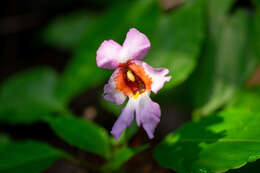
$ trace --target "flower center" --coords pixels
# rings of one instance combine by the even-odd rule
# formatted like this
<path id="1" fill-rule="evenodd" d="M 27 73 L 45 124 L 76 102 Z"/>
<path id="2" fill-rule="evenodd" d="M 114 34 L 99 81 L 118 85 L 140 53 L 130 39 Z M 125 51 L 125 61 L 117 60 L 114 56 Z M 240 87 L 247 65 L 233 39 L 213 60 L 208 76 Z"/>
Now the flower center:
<path id="1" fill-rule="evenodd" d="M 142 94 L 145 90 L 146 89 L 145 86 L 144 82 L 132 71 L 130 70 L 132 69 L 127 69 L 125 73 L 126 73 L 125 76 L 125 81 L 126 85 L 130 88 L 134 95 L 138 94 Z"/>
<path id="2" fill-rule="evenodd" d="M 138 96 L 148 90 L 150 90 L 152 82 L 151 78 L 146 74 L 144 69 L 141 65 L 137 65 L 135 62 L 131 62 L 131 61 L 124 64 L 121 64 L 119 68 L 120 68 L 118 73 L 116 77 L 115 76 L 116 88 L 119 90 L 123 92 L 126 96 L 130 96 L 136 99 L 138 98 Z"/>

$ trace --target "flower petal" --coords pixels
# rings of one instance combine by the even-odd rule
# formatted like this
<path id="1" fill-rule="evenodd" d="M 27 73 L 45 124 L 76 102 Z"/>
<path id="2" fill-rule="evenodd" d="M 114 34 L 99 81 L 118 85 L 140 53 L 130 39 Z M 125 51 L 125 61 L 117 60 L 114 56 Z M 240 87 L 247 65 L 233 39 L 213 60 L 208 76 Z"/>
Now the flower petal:
<path id="1" fill-rule="evenodd" d="M 164 83 L 170 81 L 171 77 L 172 76 L 166 76 L 169 72 L 169 70 L 165 68 L 154 68 L 147 64 L 147 63 L 140 61 L 133 61 L 136 63 L 143 66 L 145 70 L 145 71 L 148 75 L 148 76 L 152 78 L 152 82 L 151 89 L 154 93 L 157 93 L 164 85 Z"/>
<path id="2" fill-rule="evenodd" d="M 150 42 L 148 38 L 143 34 L 136 29 L 134 28 L 133 28 L 128 31 L 125 41 L 124 41 L 122 49 L 120 53 L 121 60 L 125 60 L 132 59 L 140 60 L 144 58 L 147 54 L 150 48 Z"/>
<path id="3" fill-rule="evenodd" d="M 111 76 L 109 80 L 108 84 L 105 85 L 104 90 L 104 99 L 106 99 L 108 101 L 113 102 L 118 105 L 122 104 L 125 101 L 126 97 L 123 93 L 123 92 L 120 91 L 116 89 L 116 84 L 115 79 L 117 75 L 117 74 L 119 71 L 119 69 L 116 69 L 114 73 Z"/>
<path id="4" fill-rule="evenodd" d="M 119 44 L 112 40 L 108 40 L 110 41 L 104 41 L 99 48 L 97 52 L 97 56 L 96 59 L 98 67 L 108 69 L 114 69 L 118 67 L 119 61 L 119 53 L 122 47 Z"/>
<path id="5" fill-rule="evenodd" d="M 136 110 L 136 118 L 137 124 L 138 126 L 142 125 L 145 130 L 147 134 L 150 139 L 154 137 L 154 131 L 156 127 L 160 120 L 161 111 L 160 108 L 159 104 L 156 103 L 151 100 L 148 94 L 144 93 L 146 94 L 144 94 L 138 98 L 138 104 Z"/>
<path id="6" fill-rule="evenodd" d="M 122 133 L 125 129 L 126 128 L 131 125 L 132 122 L 134 118 L 135 104 L 133 99 L 129 99 L 128 103 L 127 104 L 121 113 L 120 117 L 118 118 L 113 127 L 111 133 L 115 138 L 116 140 L 120 140 L 120 137 Z"/>

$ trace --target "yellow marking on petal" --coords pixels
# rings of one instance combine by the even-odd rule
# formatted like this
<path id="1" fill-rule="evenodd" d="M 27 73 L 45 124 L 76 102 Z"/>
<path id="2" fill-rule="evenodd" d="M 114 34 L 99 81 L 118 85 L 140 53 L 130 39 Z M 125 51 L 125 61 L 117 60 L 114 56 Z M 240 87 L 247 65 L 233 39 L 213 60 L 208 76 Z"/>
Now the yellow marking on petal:
<path id="1" fill-rule="evenodd" d="M 134 96 L 133 94 L 133 98 L 136 100 L 137 100 L 140 94 L 138 90 Z"/>
<path id="2" fill-rule="evenodd" d="M 136 81 L 135 80 L 135 77 L 133 73 L 131 72 L 133 71 L 128 70 L 127 73 L 127 78 L 132 82 Z"/>

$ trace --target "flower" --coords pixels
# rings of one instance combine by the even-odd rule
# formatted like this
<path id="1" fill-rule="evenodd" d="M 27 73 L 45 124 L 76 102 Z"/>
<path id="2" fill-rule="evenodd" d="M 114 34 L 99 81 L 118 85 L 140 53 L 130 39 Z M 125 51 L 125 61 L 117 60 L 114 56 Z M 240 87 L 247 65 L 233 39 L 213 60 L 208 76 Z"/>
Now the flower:
<path id="1" fill-rule="evenodd" d="M 134 118 L 134 114 L 136 114 L 136 121 L 138 126 L 143 126 L 150 139 L 154 137 L 153 133 L 160 120 L 161 112 L 159 105 L 151 100 L 150 95 L 150 91 L 156 93 L 163 87 L 164 83 L 169 81 L 171 77 L 167 75 L 169 71 L 165 68 L 153 68 L 141 60 L 146 56 L 150 48 L 150 40 L 136 29 L 132 27 L 128 32 L 125 40 L 122 46 L 112 40 L 104 41 L 100 46 L 97 52 L 97 56 L 96 58 L 98 67 L 108 69 L 113 69 L 115 70 L 108 83 L 104 88 L 104 97 L 105 99 L 118 105 L 122 104 L 128 95 L 129 98 L 128 102 L 122 111 L 121 114 L 113 126 L 111 133 L 115 138 L 117 140 L 119 140 L 122 133 L 128 126 L 130 126 Z"/>

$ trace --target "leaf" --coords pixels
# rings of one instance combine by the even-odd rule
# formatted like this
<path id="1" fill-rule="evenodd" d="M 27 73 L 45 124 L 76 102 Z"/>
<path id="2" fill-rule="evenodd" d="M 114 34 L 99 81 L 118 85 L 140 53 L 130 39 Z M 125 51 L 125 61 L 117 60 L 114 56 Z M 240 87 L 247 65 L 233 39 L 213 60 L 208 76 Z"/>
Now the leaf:
<path id="1" fill-rule="evenodd" d="M 258 171 L 260 167 L 260 160 L 257 160 L 257 161 L 250 163 L 249 163 L 242 167 L 238 169 L 233 169 L 228 171 L 227 173 L 249 173 L 258 172 Z"/>
<path id="2" fill-rule="evenodd" d="M 148 38 L 152 38 L 156 34 L 156 29 L 159 23 L 161 12 L 161 10 L 157 1 L 155 0 L 137 0 L 127 12 L 126 17 L 126 24 L 125 32 L 127 32 L 130 28 L 128 27 L 135 28 L 136 28 L 146 35 Z M 125 34 L 121 35 L 122 41 L 125 39 Z"/>
<path id="3" fill-rule="evenodd" d="M 258 0 L 252 0 L 252 2 L 258 9 L 260 6 L 260 1 Z"/>
<path id="4" fill-rule="evenodd" d="M 252 44 L 252 48 L 255 54 L 258 59 L 259 62 L 260 58 L 260 22 L 259 24 L 260 16 L 260 5 L 257 9 L 256 7 L 255 13 L 253 18 L 252 31 L 250 32 L 251 34 Z"/>
<path id="5" fill-rule="evenodd" d="M 73 116 L 67 116 L 69 115 L 65 116 L 61 116 L 57 118 L 50 121 L 49 122 L 52 128 L 55 132 L 58 135 L 66 141 L 72 145 L 76 146 L 89 152 L 91 152 L 97 154 L 106 158 L 109 156 L 110 145 L 109 142 L 109 137 L 106 131 L 101 127 L 89 121 L 77 118 Z"/>
<path id="6" fill-rule="evenodd" d="M 207 5 L 208 21 L 207 19 L 208 25 L 208 36 L 206 42 L 205 49 L 199 62 L 198 66 L 195 71 L 191 77 L 191 81 L 189 83 L 190 88 L 192 95 L 194 104 L 197 109 L 202 108 L 207 102 L 209 99 L 211 93 L 212 95 L 211 89 L 213 88 L 214 72 L 216 63 L 215 62 L 217 50 L 217 42 L 219 39 L 223 26 L 227 19 L 228 12 L 231 8 L 235 0 L 221 0 L 217 1 L 213 0 L 208 0 Z M 201 116 L 202 111 L 197 111 L 196 116 Z"/>
<path id="7" fill-rule="evenodd" d="M 212 0 L 208 0 L 208 19 L 209 25 L 210 37 L 213 37 L 213 39 L 218 39 L 220 33 L 222 28 L 223 24 L 225 24 L 228 12 L 229 12 L 236 1 L 234 0 L 217 0 L 219 1 Z"/>
<path id="8" fill-rule="evenodd" d="M 30 141 L 18 142 L 11 141 L 4 145 L 0 145 L 0 157 L 1 155 L 0 163 L 0 172 L 17 173 L 25 172 L 28 173 L 34 173 L 41 172 L 48 167 L 59 158 L 63 157 L 65 155 L 60 151 L 55 149 L 43 143 L 38 142 L 34 141 Z"/>
<path id="9" fill-rule="evenodd" d="M 71 60 L 66 68 L 58 89 L 58 95 L 62 101 L 67 102 L 73 97 L 83 91 L 91 87 L 97 86 L 103 83 L 107 80 L 110 75 L 112 71 L 104 70 L 97 67 L 96 62 L 96 52 L 101 43 L 105 40 L 109 40 L 111 39 L 116 41 L 121 44 L 127 32 L 131 27 L 137 27 L 137 29 L 141 28 L 141 32 L 147 33 L 151 33 L 152 29 L 151 28 L 156 22 L 157 12 L 153 9 L 156 9 L 157 5 L 156 1 L 150 0 L 146 0 L 144 1 L 134 1 L 116 4 L 101 17 L 99 21 L 91 29 L 87 31 L 79 44 L 79 48 L 77 48 Z M 141 21 L 142 22 L 146 25 L 142 25 Z"/>
<path id="10" fill-rule="evenodd" d="M 259 102 L 253 102 L 256 98 L 260 99 L 260 95 L 257 96 L 251 93 L 244 93 L 242 98 L 240 93 L 234 101 L 236 102 L 226 109 L 215 115 L 212 115 L 202 119 L 188 123 L 181 127 L 177 132 L 169 134 L 155 149 L 154 154 L 155 159 L 164 167 L 169 168 L 181 173 L 191 172 L 206 173 L 224 172 L 230 169 L 235 169 L 244 165 L 248 162 L 252 162 L 260 158 L 260 131 L 258 130 L 260 126 L 260 121 Z M 251 99 L 251 106 L 245 102 Z"/>
<path id="11" fill-rule="evenodd" d="M 55 111 L 62 109 L 62 106 L 58 102 L 55 95 L 55 89 L 57 82 L 57 75 L 52 69 L 46 68 L 35 68 L 15 75 L 11 77 L 3 83 L 0 89 L 0 103 L 1 101 L 0 110 L 0 120 L 10 123 L 30 123 L 44 119 L 48 116 L 50 116 L 50 112 Z"/>
<path id="12" fill-rule="evenodd" d="M 249 39 L 249 44 L 248 42 L 249 47 L 247 50 L 248 57 L 251 59 L 247 61 L 248 70 L 247 70 L 249 75 L 246 75 L 251 77 L 247 80 L 246 86 L 247 84 L 248 88 L 250 86 L 258 85 L 257 74 L 257 69 L 259 68 L 260 62 L 260 39 L 260 26 L 259 22 L 260 18 L 260 8 L 256 8 L 254 15 L 252 18 L 252 21 L 250 22 Z"/>
<path id="13" fill-rule="evenodd" d="M 232 100 L 229 105 L 229 107 L 236 108 L 244 108 L 256 113 L 260 112 L 260 101 L 259 103 L 260 89 L 258 88 L 253 88 L 255 89 L 251 89 L 249 93 L 246 89 L 238 91 Z M 242 98 L 244 99 L 241 99 Z"/>
<path id="14" fill-rule="evenodd" d="M 6 134 L 0 133 L 0 148 L 3 147 L 4 147 L 4 145 L 8 144 L 10 141 L 10 139 Z"/>
<path id="15" fill-rule="evenodd" d="M 123 147 L 115 151 L 112 156 L 109 160 L 109 161 L 101 168 L 107 172 L 116 170 L 118 169 L 127 161 L 133 156 L 138 153 L 144 150 L 148 147 L 148 145 L 144 145 L 136 148 Z"/>
<path id="16" fill-rule="evenodd" d="M 252 60 L 255 62 L 252 57 L 247 55 L 248 27 L 248 15 L 246 11 L 240 10 L 235 13 L 232 17 L 226 20 L 222 27 L 217 39 L 212 42 L 210 42 L 205 54 L 204 60 L 196 73 L 192 78 L 194 82 L 190 85 L 194 91 L 193 93 L 194 97 L 194 101 L 197 108 L 195 112 L 195 117 L 197 117 L 210 114 L 211 113 L 228 102 L 232 97 L 236 90 L 240 88 L 244 83 L 247 79 L 255 67 L 255 65 L 250 65 Z"/>
<path id="17" fill-rule="evenodd" d="M 78 43 L 85 33 L 94 22 L 97 17 L 96 17 L 88 12 L 84 11 L 78 11 L 71 14 L 56 17 L 47 25 L 43 32 L 43 38 L 45 42 L 55 47 L 61 48 L 64 49 L 72 49 L 76 47 Z"/>
<path id="18" fill-rule="evenodd" d="M 198 1 L 192 1 L 188 2 L 177 10 L 161 16 L 161 19 L 157 28 L 155 36 L 151 40 L 151 51 L 145 61 L 149 61 L 147 62 L 154 67 L 164 67 L 168 68 L 172 77 L 171 81 L 166 84 L 166 87 L 170 87 L 175 86 L 185 81 L 194 69 L 197 63 L 198 58 L 204 38 L 205 34 L 204 17 L 204 9 L 205 2 L 200 0 Z"/>

